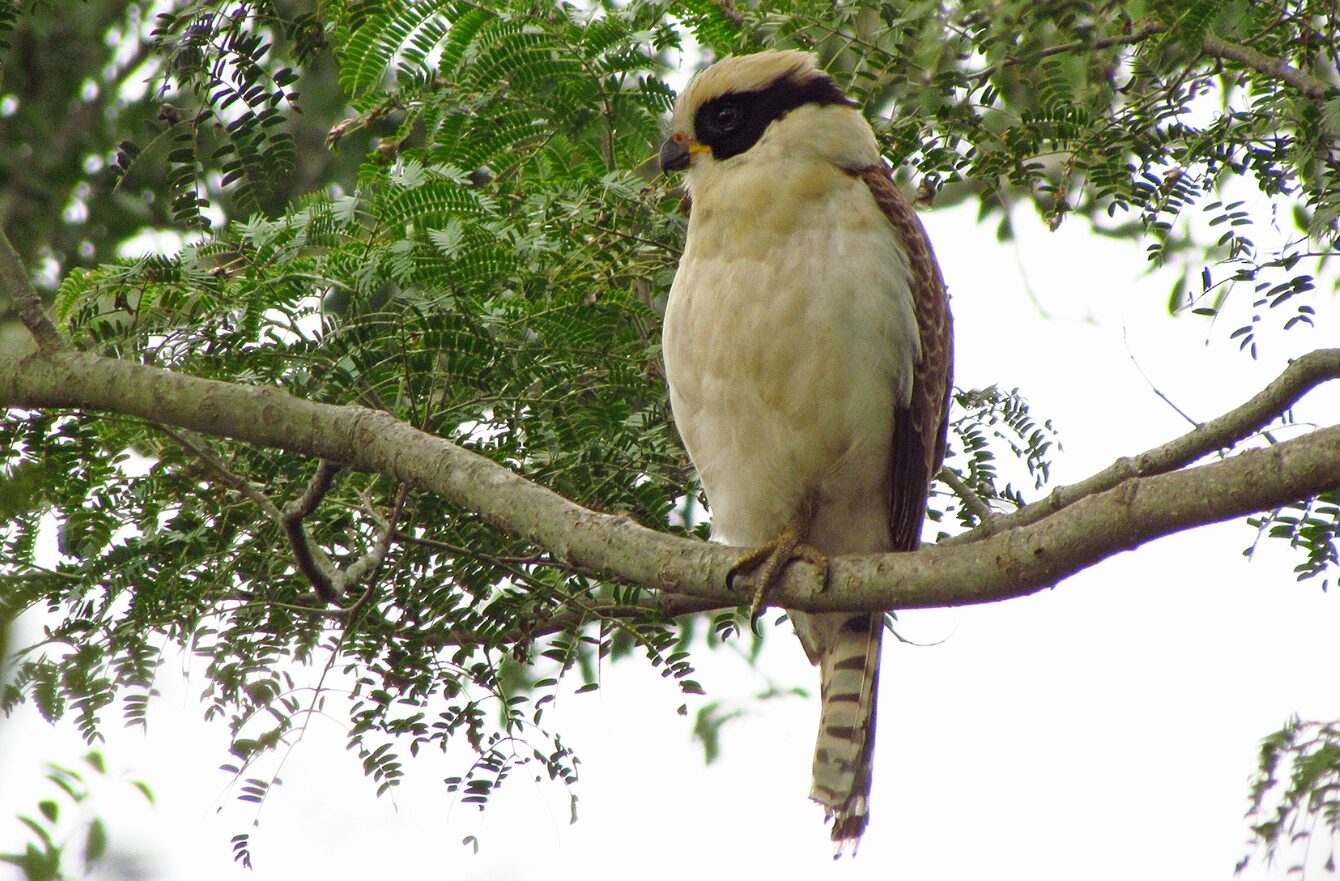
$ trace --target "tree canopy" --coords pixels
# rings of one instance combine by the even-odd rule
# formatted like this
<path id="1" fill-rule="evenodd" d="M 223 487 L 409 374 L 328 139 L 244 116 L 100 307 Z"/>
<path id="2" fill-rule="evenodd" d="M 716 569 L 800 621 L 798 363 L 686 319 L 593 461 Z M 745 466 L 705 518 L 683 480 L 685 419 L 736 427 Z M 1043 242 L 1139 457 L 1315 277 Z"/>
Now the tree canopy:
<path id="1" fill-rule="evenodd" d="M 480 805 L 519 763 L 570 783 L 575 757 L 544 711 L 566 677 L 592 686 L 600 658 L 639 655 L 694 694 L 693 654 L 727 639 L 748 640 L 747 585 L 726 586 L 732 551 L 705 543 L 707 514 L 668 414 L 659 354 L 659 321 L 686 225 L 674 183 L 645 174 L 675 94 L 676 61 L 786 46 L 814 50 L 872 120 L 888 160 L 924 207 L 972 201 L 1005 239 L 1018 223 L 1069 224 L 1145 244 L 1150 263 L 1180 269 L 1166 306 L 1177 320 L 1211 320 L 1245 298 L 1249 320 L 1213 323 L 1254 358 L 1260 329 L 1311 325 L 1340 227 L 1340 23 L 1328 2 L 1184 2 L 644 2 L 555 5 L 514 2 L 85 2 L 74 16 L 61 4 L 0 0 L 0 309 L 8 308 L 0 368 L 0 623 L 40 608 L 49 626 L 40 645 L 20 647 L 0 694 L 6 712 L 28 701 L 47 719 L 69 718 L 91 742 L 112 713 L 142 724 L 165 646 L 180 645 L 207 662 L 204 714 L 228 729 L 245 799 L 264 794 L 273 756 L 315 706 L 347 718 L 349 745 L 382 792 L 403 776 L 402 755 L 468 742 L 478 760 L 447 784 Z M 1340 515 L 1340 426 L 1290 426 L 1292 404 L 1340 371 L 1340 350 L 1303 351 L 1277 380 L 1235 409 L 1074 485 L 1045 489 L 1055 445 L 1049 414 L 1031 414 L 1024 394 L 994 388 L 956 390 L 948 464 L 933 496 L 929 546 L 914 554 L 836 560 L 828 591 L 805 565 L 792 567 L 772 598 L 788 608 L 881 610 L 987 602 L 1025 595 L 1153 537 L 1238 517 L 1296 549 L 1297 574 L 1326 586 L 1334 574 Z M 1340 743 L 1334 724 L 1299 722 L 1265 741 L 1254 831 L 1267 853 L 1287 843 L 1300 816 L 1335 822 Z M 336 671 L 350 682 L 349 697 L 295 690 L 295 670 Z M 40 538 L 53 522 L 61 556 L 53 569 L 38 562 Z M 1244 205 L 1251 193 L 1269 201 L 1268 217 Z"/>

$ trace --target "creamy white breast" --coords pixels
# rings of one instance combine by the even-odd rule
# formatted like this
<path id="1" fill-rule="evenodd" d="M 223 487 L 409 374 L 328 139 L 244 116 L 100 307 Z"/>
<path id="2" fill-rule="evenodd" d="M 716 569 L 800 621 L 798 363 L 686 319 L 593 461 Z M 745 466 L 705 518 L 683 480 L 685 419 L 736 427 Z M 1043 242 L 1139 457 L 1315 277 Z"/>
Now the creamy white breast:
<path id="1" fill-rule="evenodd" d="M 772 539 L 810 491 L 819 494 L 819 518 L 811 528 L 810 541 L 829 554 L 887 548 L 887 472 L 895 403 L 906 404 L 920 350 L 909 287 L 907 260 L 888 221 L 861 180 L 820 155 L 798 155 L 791 144 L 785 160 L 770 131 L 749 153 L 691 172 L 706 186 L 692 186 L 694 200 L 687 244 L 671 292 L 665 320 L 664 355 L 675 418 L 708 495 L 716 537 L 732 545 L 757 545 Z"/>

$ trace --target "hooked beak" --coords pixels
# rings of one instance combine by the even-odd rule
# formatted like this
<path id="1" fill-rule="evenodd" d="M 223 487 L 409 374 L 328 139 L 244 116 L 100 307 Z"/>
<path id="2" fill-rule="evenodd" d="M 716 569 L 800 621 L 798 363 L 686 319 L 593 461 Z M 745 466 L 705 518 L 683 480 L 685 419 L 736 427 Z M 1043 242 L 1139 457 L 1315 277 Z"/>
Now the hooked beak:
<path id="1" fill-rule="evenodd" d="M 662 143 L 660 151 L 660 167 L 662 172 L 678 171 L 686 169 L 690 162 L 690 154 L 688 145 L 669 138 Z"/>
<path id="2" fill-rule="evenodd" d="M 710 147 L 693 141 L 682 141 L 672 137 L 665 140 L 661 146 L 659 158 L 661 172 L 680 171 L 689 167 L 691 155 L 697 153 L 711 153 Z"/>

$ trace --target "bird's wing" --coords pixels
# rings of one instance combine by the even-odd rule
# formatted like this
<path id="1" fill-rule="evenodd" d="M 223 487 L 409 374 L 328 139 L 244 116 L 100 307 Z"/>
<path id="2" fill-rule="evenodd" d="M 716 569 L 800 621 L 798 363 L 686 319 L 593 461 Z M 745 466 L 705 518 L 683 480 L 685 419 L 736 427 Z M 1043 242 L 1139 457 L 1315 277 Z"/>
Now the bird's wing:
<path id="1" fill-rule="evenodd" d="M 943 278 L 925 230 L 912 207 L 897 186 L 887 165 L 878 164 L 856 170 L 887 218 L 907 255 L 911 274 L 910 283 L 921 346 L 921 360 L 915 367 L 912 393 L 909 405 L 896 407 L 890 469 L 890 529 L 894 550 L 915 550 L 919 545 L 930 485 L 945 456 L 952 361 L 952 325 Z"/>

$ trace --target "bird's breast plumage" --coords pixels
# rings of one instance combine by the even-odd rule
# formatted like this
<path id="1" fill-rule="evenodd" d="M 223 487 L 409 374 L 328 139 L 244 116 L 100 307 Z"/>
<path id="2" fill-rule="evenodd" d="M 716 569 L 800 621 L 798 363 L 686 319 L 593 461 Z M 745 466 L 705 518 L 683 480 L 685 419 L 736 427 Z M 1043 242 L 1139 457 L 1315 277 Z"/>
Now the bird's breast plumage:
<path id="1" fill-rule="evenodd" d="M 888 549 L 888 466 L 895 405 L 907 405 L 920 348 L 909 283 L 908 259 L 892 228 L 861 179 L 822 157 L 770 150 L 766 137 L 750 154 L 705 168 L 692 187 L 694 200 L 687 244 L 673 285 L 665 320 L 664 355 L 676 421 L 709 497 L 715 534 L 727 543 L 744 546 L 765 543 L 793 516 L 806 493 L 816 493 L 819 513 L 810 533 L 810 542 L 830 554 Z"/>

